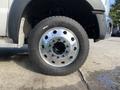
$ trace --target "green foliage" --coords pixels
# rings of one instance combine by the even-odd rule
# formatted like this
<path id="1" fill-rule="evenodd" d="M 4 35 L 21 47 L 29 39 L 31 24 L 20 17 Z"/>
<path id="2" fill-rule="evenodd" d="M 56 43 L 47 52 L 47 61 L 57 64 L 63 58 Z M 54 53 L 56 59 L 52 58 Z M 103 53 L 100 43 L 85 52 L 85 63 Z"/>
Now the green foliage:
<path id="1" fill-rule="evenodd" d="M 120 0 L 116 0 L 116 3 L 113 5 L 112 6 L 110 14 L 111 18 L 112 17 L 115 27 L 118 23 L 120 26 Z"/>

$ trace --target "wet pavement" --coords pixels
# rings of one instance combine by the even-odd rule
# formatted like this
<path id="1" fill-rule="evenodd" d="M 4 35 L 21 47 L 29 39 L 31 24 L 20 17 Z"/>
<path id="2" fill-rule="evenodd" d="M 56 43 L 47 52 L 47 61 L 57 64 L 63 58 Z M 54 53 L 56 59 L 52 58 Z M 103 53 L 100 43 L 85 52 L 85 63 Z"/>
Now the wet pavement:
<path id="1" fill-rule="evenodd" d="M 111 38 L 105 41 L 101 41 L 97 43 L 93 44 L 91 41 L 91 48 L 88 60 L 86 62 L 82 68 L 81 70 L 85 78 L 85 79 L 89 86 L 91 90 L 120 90 L 120 38 Z"/>
<path id="2" fill-rule="evenodd" d="M 90 45 L 91 45 L 90 49 L 90 53 L 88 58 L 86 62 L 82 67 L 81 69 L 74 73 L 70 75 L 66 76 L 59 77 L 55 76 L 48 76 L 38 73 L 34 70 L 34 67 L 30 64 L 28 56 L 26 53 L 27 50 L 9 49 L 3 50 L 5 49 L 0 49 L 0 90 L 120 90 L 120 38 L 110 38 L 110 39 L 96 43 L 94 44 L 90 39 Z M 23 52 L 25 52 L 24 54 L 20 54 Z M 16 56 L 16 53 L 20 53 L 18 54 Z"/>

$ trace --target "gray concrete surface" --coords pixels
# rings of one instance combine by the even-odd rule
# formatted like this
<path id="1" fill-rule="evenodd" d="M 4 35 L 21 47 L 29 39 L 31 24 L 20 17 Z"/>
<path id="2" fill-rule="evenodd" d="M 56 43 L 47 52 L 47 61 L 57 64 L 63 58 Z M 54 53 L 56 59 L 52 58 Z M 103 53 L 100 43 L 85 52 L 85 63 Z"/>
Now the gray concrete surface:
<path id="1" fill-rule="evenodd" d="M 6 49 L 5 53 L 4 50 L 0 50 L 2 54 L 3 53 L 5 54 L 0 57 L 0 90 L 120 90 L 120 38 L 111 38 L 105 41 L 101 41 L 99 42 L 94 44 L 91 40 L 90 43 L 91 45 L 90 49 L 90 53 L 88 58 L 86 62 L 81 69 L 74 73 L 70 75 L 66 76 L 59 77 L 42 75 L 42 74 L 35 72 L 31 64 L 29 64 L 29 60 L 27 55 L 26 54 L 20 55 L 15 55 L 11 57 L 9 55 L 10 52 L 12 52 L 12 50 L 8 50 L 8 54 Z"/>
<path id="2" fill-rule="evenodd" d="M 92 90 L 120 90 L 120 38 L 111 38 L 109 39 L 104 41 L 100 41 L 100 42 L 93 44 L 91 41 L 91 48 L 90 53 L 88 59 L 84 65 L 81 69 L 82 72 L 84 76 L 86 81 L 91 89 Z"/>

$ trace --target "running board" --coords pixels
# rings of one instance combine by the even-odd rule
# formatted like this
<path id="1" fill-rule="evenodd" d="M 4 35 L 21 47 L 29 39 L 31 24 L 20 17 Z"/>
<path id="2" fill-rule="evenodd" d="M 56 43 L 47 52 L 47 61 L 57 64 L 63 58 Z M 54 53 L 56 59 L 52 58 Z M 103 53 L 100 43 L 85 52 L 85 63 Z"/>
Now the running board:
<path id="1" fill-rule="evenodd" d="M 25 46 L 21 47 L 17 44 L 9 43 L 0 43 L 0 48 L 28 48 L 28 45 L 23 45 Z"/>
<path id="2" fill-rule="evenodd" d="M 19 46 L 19 44 L 14 44 L 12 40 L 7 37 L 0 37 L 0 48 L 23 48 L 23 47 L 27 48 L 27 45 L 25 45 L 22 47 Z"/>

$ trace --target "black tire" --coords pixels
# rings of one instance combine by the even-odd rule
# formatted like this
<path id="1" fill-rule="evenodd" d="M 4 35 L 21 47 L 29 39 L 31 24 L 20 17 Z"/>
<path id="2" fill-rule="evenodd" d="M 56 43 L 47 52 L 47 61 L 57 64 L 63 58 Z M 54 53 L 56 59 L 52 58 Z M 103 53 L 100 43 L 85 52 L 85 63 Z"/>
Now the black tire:
<path id="1" fill-rule="evenodd" d="M 55 75 L 60 76 L 69 74 L 74 72 L 80 68 L 84 63 L 88 55 L 89 51 L 89 42 L 88 37 L 85 31 L 79 23 L 78 23 L 74 20 L 70 18 L 62 16 L 55 16 L 47 18 L 42 21 L 37 25 L 36 26 L 33 31 L 32 30 L 29 36 L 29 50 L 30 58 L 33 63 L 36 68 L 37 66 L 38 71 L 41 73 L 49 75 Z M 56 27 L 59 26 L 64 27 L 69 29 L 77 36 L 81 50 L 79 51 L 79 55 L 77 57 L 74 62 L 67 66 L 63 67 L 55 67 L 48 64 L 43 60 L 39 53 L 39 41 L 42 35 L 49 29 L 55 27 Z M 43 29 L 47 24 L 48 27 L 44 29 Z"/>

